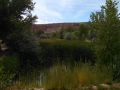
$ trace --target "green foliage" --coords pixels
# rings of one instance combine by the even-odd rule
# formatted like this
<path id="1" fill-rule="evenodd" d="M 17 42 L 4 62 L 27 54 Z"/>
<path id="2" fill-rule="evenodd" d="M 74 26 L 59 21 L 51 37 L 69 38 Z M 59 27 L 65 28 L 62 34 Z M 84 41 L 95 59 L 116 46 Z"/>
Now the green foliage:
<path id="1" fill-rule="evenodd" d="M 71 39 L 73 40 L 77 40 L 77 36 L 75 31 L 71 33 Z"/>
<path id="2" fill-rule="evenodd" d="M 64 36 L 65 41 L 66 40 L 70 40 L 71 38 L 71 33 L 70 32 L 66 32 Z"/>
<path id="3" fill-rule="evenodd" d="M 37 37 L 41 37 L 42 34 L 44 34 L 44 31 L 42 30 L 38 30 L 34 31 L 34 32 Z"/>
<path id="4" fill-rule="evenodd" d="M 60 61 L 65 60 L 67 61 L 65 62 L 69 61 L 66 59 L 70 58 L 68 59 L 72 61 L 70 62 L 78 61 L 82 60 L 83 62 L 87 61 L 91 61 L 93 63 L 95 62 L 94 49 L 93 50 L 94 44 L 90 43 L 77 41 L 71 40 L 58 40 L 54 39 L 56 40 L 52 39 L 40 39 L 41 47 L 42 47 L 41 52 L 41 59 L 42 59 L 41 61 L 45 63 L 46 66 L 48 62 L 49 66 L 51 62 L 52 63 L 55 62 L 56 59 L 59 58 L 62 60 Z"/>
<path id="5" fill-rule="evenodd" d="M 7 56 L 3 56 L 1 61 L 4 67 L 4 69 L 7 73 L 8 70 L 10 73 L 17 73 L 20 67 L 19 63 L 20 65 L 20 63 L 17 55 L 11 55 Z"/>
<path id="6" fill-rule="evenodd" d="M 73 27 L 69 26 L 66 28 L 62 28 L 58 31 L 52 32 L 51 35 L 52 33 L 52 38 L 56 38 L 61 39 L 70 40 L 71 39 L 76 40 L 75 36 L 76 38 L 76 34 L 73 34 L 76 29 Z"/>
<path id="7" fill-rule="evenodd" d="M 90 28 L 85 24 L 83 23 L 79 25 L 79 29 L 74 28 L 76 27 L 69 26 L 66 28 L 60 28 L 62 29 L 51 33 L 53 39 L 54 38 L 60 39 L 71 40 L 78 40 L 85 41 L 83 40 L 87 39 L 88 32 L 88 28 Z"/>
<path id="8" fill-rule="evenodd" d="M 74 67 L 70 64 L 58 63 L 54 65 L 52 65 L 54 66 L 50 68 L 44 75 L 43 84 L 41 85 L 47 89 L 62 90 L 62 89 L 66 90 L 70 90 L 73 89 L 87 86 L 88 87 L 92 85 L 98 85 L 102 83 L 105 83 L 110 82 L 111 84 L 111 73 L 108 69 L 107 70 L 105 66 L 102 66 L 105 68 L 96 68 L 99 66 L 92 66 L 88 63 L 82 64 L 84 63 L 76 63 L 76 65 Z"/>
<path id="9" fill-rule="evenodd" d="M 4 57 L 1 57 L 0 60 L 0 90 L 4 90 L 4 89 L 10 82 L 13 78 L 15 74 L 10 72 L 11 71 L 6 71 L 4 65 L 3 67 L 4 63 L 3 65 Z M 14 66 L 15 65 L 11 66 L 14 67 Z M 10 68 L 11 68 L 11 67 L 10 66 Z"/>
<path id="10" fill-rule="evenodd" d="M 61 29 L 59 32 L 59 39 L 63 39 L 64 37 L 64 33 Z"/>
<path id="11" fill-rule="evenodd" d="M 26 74 L 22 75 L 20 72 L 18 79 L 17 78 L 17 82 L 20 82 L 19 87 L 20 90 L 22 89 L 33 90 L 35 90 L 31 88 L 35 88 L 40 87 L 39 83 L 40 85 L 39 80 L 40 75 L 39 77 L 40 74 L 40 71 L 39 71 L 36 69 L 33 70 L 29 71 L 31 72 L 27 71 L 26 70 Z"/>
<path id="12" fill-rule="evenodd" d="M 74 28 L 72 26 L 68 26 L 65 31 L 67 32 L 71 32 L 70 33 L 74 31 Z"/>
<path id="13" fill-rule="evenodd" d="M 96 29 L 94 29 L 90 28 L 92 29 L 88 31 L 88 39 L 92 41 L 90 42 L 95 42 L 97 39 L 97 34 Z"/>
<path id="14" fill-rule="evenodd" d="M 120 66 L 120 59 L 119 61 L 120 57 L 119 55 L 117 59 L 116 57 L 115 60 L 113 62 L 113 80 L 116 80 L 116 82 L 120 82 L 120 68 L 119 70 Z"/>
<path id="15" fill-rule="evenodd" d="M 1 12 L 0 17 L 0 38 L 5 41 L 6 37 L 11 33 L 17 30 L 21 30 L 20 31 L 24 28 L 28 28 L 31 24 L 36 18 L 36 16 L 32 16 L 31 13 L 31 12 L 34 8 L 35 3 L 34 3 L 30 0 L 21 0 L 23 1 L 17 0 L 0 0 L 0 14 Z M 25 18 L 23 16 L 24 14 Z"/>
<path id="16" fill-rule="evenodd" d="M 112 65 L 110 66 L 114 67 L 115 63 L 112 62 L 117 62 L 114 60 L 119 60 L 118 56 L 120 55 L 120 46 L 119 48 L 120 44 L 120 30 L 119 25 L 120 27 L 120 23 L 119 19 L 120 20 L 119 16 L 120 14 L 118 12 L 118 8 L 117 6 L 118 2 L 112 0 L 108 0 L 108 2 L 107 0 L 105 6 L 101 6 L 101 10 L 100 12 L 92 13 L 90 16 L 90 18 L 92 23 L 93 29 L 94 27 L 97 31 L 97 33 L 99 41 L 99 47 L 97 47 L 98 49 L 98 54 L 99 58 L 97 58 L 101 60 L 99 61 L 102 62 L 102 63 L 107 65 L 111 63 Z M 114 79 L 114 76 L 113 77 Z"/>
<path id="17" fill-rule="evenodd" d="M 80 40 L 85 40 L 86 36 L 87 38 L 88 30 L 88 26 L 84 24 L 80 24 L 79 27 L 77 35 L 78 36 Z"/>
<path id="18" fill-rule="evenodd" d="M 83 41 L 86 39 L 85 34 L 82 34 L 81 39 Z"/>
<path id="19" fill-rule="evenodd" d="M 9 47 L 9 52 L 15 53 L 19 55 L 20 63 L 22 65 L 21 68 L 26 67 L 28 65 L 33 66 L 39 64 L 38 62 L 39 62 L 37 54 L 39 52 L 40 48 L 39 44 L 40 45 L 37 39 L 33 33 L 28 30 L 26 30 L 19 32 L 19 34 L 15 33 L 17 32 L 11 34 L 7 39 L 8 41 L 7 40 L 7 44 Z"/>
<path id="20" fill-rule="evenodd" d="M 10 53 L 15 53 L 19 55 L 20 57 L 21 64 L 26 64 L 22 66 L 24 66 L 27 64 L 24 62 L 30 61 L 30 63 L 32 62 L 31 59 L 33 60 L 33 56 L 34 58 L 35 59 L 33 63 L 35 64 L 36 61 L 35 57 L 37 49 L 38 51 L 37 46 L 38 45 L 37 41 L 33 35 L 30 31 L 29 29 L 31 25 L 35 20 L 37 18 L 36 16 L 32 16 L 31 12 L 34 8 L 35 3 L 32 2 L 32 0 L 21 0 L 23 1 L 17 0 L 0 0 L 0 31 L 0 38 L 6 43 L 9 48 Z"/>

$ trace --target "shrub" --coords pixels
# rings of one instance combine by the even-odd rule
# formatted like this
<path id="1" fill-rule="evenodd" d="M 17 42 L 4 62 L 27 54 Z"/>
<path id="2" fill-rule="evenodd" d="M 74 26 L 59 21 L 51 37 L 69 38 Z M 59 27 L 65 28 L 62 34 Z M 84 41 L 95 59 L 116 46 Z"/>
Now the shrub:
<path id="1" fill-rule="evenodd" d="M 19 59 L 17 55 L 11 55 L 7 56 L 3 56 L 1 61 L 4 67 L 4 70 L 7 72 L 13 73 L 17 73 L 20 67 L 20 63 Z"/>
<path id="2" fill-rule="evenodd" d="M 3 58 L 5 57 L 1 57 L 0 60 L 0 90 L 5 90 L 6 86 L 10 84 L 10 82 L 14 76 L 16 74 L 11 73 L 10 71 L 6 71 L 3 65 Z"/>
<path id="3" fill-rule="evenodd" d="M 70 32 L 66 32 L 64 35 L 64 39 L 66 40 L 70 40 L 71 38 L 71 33 Z"/>
<path id="4" fill-rule="evenodd" d="M 25 30 L 20 32 L 18 33 L 20 34 L 16 34 L 16 32 L 11 34 L 8 38 L 8 42 L 7 45 L 9 46 L 10 54 L 11 52 L 13 53 L 17 53 L 19 56 L 21 67 L 21 68 L 25 67 L 25 69 L 27 65 L 33 66 L 37 65 L 39 61 L 38 58 L 37 54 L 39 51 L 39 44 L 37 39 L 33 33 L 32 34 L 29 30 Z"/>

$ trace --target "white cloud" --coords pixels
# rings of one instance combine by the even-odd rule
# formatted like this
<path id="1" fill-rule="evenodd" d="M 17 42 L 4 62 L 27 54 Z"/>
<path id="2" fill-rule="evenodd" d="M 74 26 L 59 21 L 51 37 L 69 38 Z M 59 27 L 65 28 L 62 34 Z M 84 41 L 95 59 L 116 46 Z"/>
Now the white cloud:
<path id="1" fill-rule="evenodd" d="M 45 22 L 41 21 L 43 20 L 37 19 L 35 23 L 36 24 L 43 24 Z"/>
<path id="2" fill-rule="evenodd" d="M 47 1 L 41 0 L 39 0 L 40 1 L 36 3 L 35 7 L 38 14 L 43 17 L 43 16 L 48 18 L 49 15 L 49 17 L 62 18 L 61 14 L 58 12 L 56 12 L 53 8 L 53 10 L 49 8 L 46 2 Z M 36 1 L 37 1 L 37 0 L 36 0 Z"/>
<path id="3" fill-rule="evenodd" d="M 76 19 L 74 18 L 79 19 L 81 17 L 86 18 L 82 16 L 86 15 L 86 13 L 95 11 L 100 10 L 100 6 L 105 4 L 105 0 L 33 0 L 33 2 L 36 2 L 35 9 L 33 13 L 34 14 L 36 14 L 37 15 L 39 19 L 38 19 L 40 23 L 58 22 L 64 21 L 64 22 L 69 21 L 70 18 L 73 21 Z"/>

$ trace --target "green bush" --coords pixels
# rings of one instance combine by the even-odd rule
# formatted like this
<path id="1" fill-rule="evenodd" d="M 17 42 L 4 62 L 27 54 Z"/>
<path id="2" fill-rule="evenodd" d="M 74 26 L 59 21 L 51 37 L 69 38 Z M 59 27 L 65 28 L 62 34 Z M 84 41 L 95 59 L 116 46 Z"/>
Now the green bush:
<path id="1" fill-rule="evenodd" d="M 64 35 L 64 39 L 66 40 L 70 40 L 71 38 L 71 33 L 70 32 L 66 32 Z"/>
<path id="2" fill-rule="evenodd" d="M 10 55 L 8 56 L 3 56 L 1 62 L 4 67 L 4 69 L 6 72 L 17 73 L 20 67 L 20 63 L 19 59 L 17 55 Z"/>
<path id="3" fill-rule="evenodd" d="M 27 65 L 34 66 L 36 66 L 38 63 L 39 62 L 37 53 L 39 52 L 39 43 L 36 37 L 33 33 L 28 30 L 24 30 L 20 32 L 19 31 L 16 35 L 16 32 L 9 35 L 10 36 L 6 39 L 8 40 L 7 44 L 9 47 L 10 54 L 11 53 L 17 53 L 19 56 L 21 68 L 26 68 Z"/>
<path id="4" fill-rule="evenodd" d="M 1 57 L 0 60 L 0 90 L 5 90 L 4 87 L 5 89 L 7 85 L 12 84 L 10 83 L 13 78 L 15 74 L 16 73 L 11 73 L 10 71 L 6 71 L 5 67 L 2 65 L 4 65 L 3 60 L 4 62 L 4 57 Z M 6 66 L 6 65 L 5 64 L 5 66 Z"/>

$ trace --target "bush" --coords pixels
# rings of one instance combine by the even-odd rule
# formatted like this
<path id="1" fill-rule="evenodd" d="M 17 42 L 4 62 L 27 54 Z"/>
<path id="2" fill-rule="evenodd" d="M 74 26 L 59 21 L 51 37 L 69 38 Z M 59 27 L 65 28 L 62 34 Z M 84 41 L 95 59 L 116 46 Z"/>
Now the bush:
<path id="1" fill-rule="evenodd" d="M 4 57 L 1 57 L 0 60 L 0 90 L 5 90 L 6 86 L 10 84 L 10 82 L 13 78 L 15 74 L 16 73 L 12 73 L 9 71 L 5 70 L 5 67 L 3 66 L 4 64 L 3 65 Z"/>
<path id="2" fill-rule="evenodd" d="M 20 32 L 19 31 L 19 35 L 18 32 L 16 35 L 16 32 L 11 34 L 8 38 L 7 41 L 8 39 L 7 43 L 8 41 L 7 45 L 9 46 L 10 54 L 11 52 L 13 53 L 17 53 L 19 56 L 21 67 L 21 68 L 25 67 L 25 69 L 27 65 L 34 66 L 36 66 L 38 63 L 39 62 L 37 53 L 39 52 L 40 45 L 37 39 L 33 33 L 32 33 L 28 30 L 24 30 Z"/>
<path id="3" fill-rule="evenodd" d="M 12 73 L 17 73 L 20 67 L 20 62 L 17 55 L 10 55 L 8 56 L 3 56 L 1 62 L 2 63 L 4 67 L 4 71 Z"/>
<path id="4" fill-rule="evenodd" d="M 71 38 L 71 33 L 70 32 L 66 32 L 64 36 L 65 41 L 66 40 L 70 40 Z"/>

